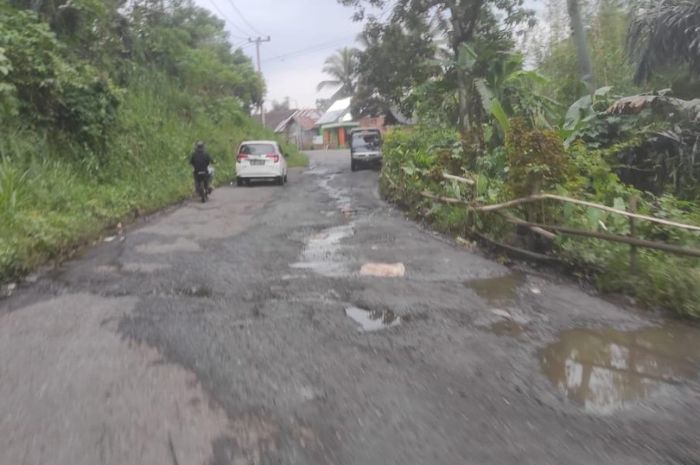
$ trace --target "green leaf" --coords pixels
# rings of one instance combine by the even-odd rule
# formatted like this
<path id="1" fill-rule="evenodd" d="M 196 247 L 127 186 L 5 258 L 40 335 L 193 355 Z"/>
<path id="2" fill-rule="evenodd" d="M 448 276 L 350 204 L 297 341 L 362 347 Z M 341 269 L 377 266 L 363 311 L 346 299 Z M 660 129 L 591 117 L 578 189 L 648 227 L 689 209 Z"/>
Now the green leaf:
<path id="1" fill-rule="evenodd" d="M 615 209 L 622 210 L 626 210 L 626 205 L 624 199 L 618 197 L 614 199 L 614 203 L 613 206 Z"/>
<path id="2" fill-rule="evenodd" d="M 490 110 L 495 119 L 497 120 L 505 136 L 507 137 L 510 131 L 510 123 L 507 115 L 505 111 L 498 100 L 492 99 L 491 106 Z"/>
<path id="3" fill-rule="evenodd" d="M 589 226 L 595 229 L 597 229 L 601 220 L 602 215 L 600 211 L 596 209 L 590 208 L 587 211 L 587 216 L 589 224 Z"/>
<path id="4" fill-rule="evenodd" d="M 592 105 L 592 99 L 590 95 L 586 95 L 571 105 L 566 114 L 565 119 L 564 129 L 569 130 L 575 130 L 579 124 L 585 117 L 590 116 L 594 113 Z"/>

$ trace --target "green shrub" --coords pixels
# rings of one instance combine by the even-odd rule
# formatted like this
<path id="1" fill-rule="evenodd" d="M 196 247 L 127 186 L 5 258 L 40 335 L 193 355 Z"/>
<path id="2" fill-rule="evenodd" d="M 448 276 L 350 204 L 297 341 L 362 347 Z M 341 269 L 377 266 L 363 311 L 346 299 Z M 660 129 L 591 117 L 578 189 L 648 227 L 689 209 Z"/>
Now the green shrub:
<path id="1" fill-rule="evenodd" d="M 76 144 L 57 146 L 40 130 L 0 128 L 0 282 L 22 275 L 50 260 L 59 259 L 63 254 L 95 237 L 106 228 L 189 197 L 192 193 L 192 181 L 188 158 L 196 140 L 203 139 L 217 164 L 216 182 L 221 185 L 234 177 L 234 150 L 243 139 L 273 138 L 271 134 L 245 115 L 236 102 L 230 101 L 214 119 L 200 107 L 196 97 L 189 95 L 171 80 L 158 74 L 148 73 L 138 79 L 139 85 L 125 94 L 116 122 L 116 128 L 103 158 L 99 158 L 87 148 Z M 303 166 L 307 158 L 294 148 L 285 146 L 291 166 Z M 174 105 L 192 109 L 191 116 L 179 116 L 174 110 Z"/>
<path id="2" fill-rule="evenodd" d="M 476 159 L 477 172 L 467 174 L 476 180 L 474 188 L 441 179 L 443 170 L 458 174 L 467 164 L 456 134 L 449 131 L 434 131 L 420 127 L 413 130 L 396 130 L 387 135 L 384 147 L 384 165 L 381 178 L 381 189 L 386 198 L 409 210 L 415 218 L 429 221 L 437 230 L 454 235 L 465 235 L 472 228 L 496 241 L 526 247 L 513 226 L 495 214 L 469 214 L 464 206 L 447 205 L 422 197 L 421 192 L 428 191 L 434 194 L 489 204 L 512 199 L 514 195 L 528 196 L 539 185 L 548 191 L 605 204 L 623 210 L 628 209 L 633 196 L 638 198 L 638 211 L 645 214 L 700 225 L 700 209 L 695 202 L 681 201 L 669 195 L 658 198 L 622 184 L 599 152 L 588 152 L 582 144 L 574 144 L 567 154 L 557 136 L 550 132 L 529 130 L 516 122 L 507 154 L 501 147 Z M 636 297 L 642 305 L 668 309 L 680 315 L 700 318 L 700 260 L 684 258 L 639 248 L 636 271 L 630 269 L 630 246 L 623 244 L 561 235 L 549 251 L 591 277 L 601 291 L 625 293 Z M 547 202 L 515 207 L 510 211 L 517 216 L 546 224 L 561 224 L 585 230 L 624 235 L 631 233 L 629 219 L 618 215 L 577 205 Z M 637 236 L 700 249 L 700 238 L 697 233 L 637 221 Z"/>
<path id="3" fill-rule="evenodd" d="M 569 172 L 568 159 L 562 142 L 557 134 L 553 131 L 528 128 L 523 120 L 512 120 L 510 127 L 510 133 L 506 147 L 508 156 L 508 185 L 516 197 L 524 197 L 543 190 L 550 190 L 557 185 L 565 183 Z"/>
<path id="4" fill-rule="evenodd" d="M 117 92 L 107 77 L 85 62 L 70 62 L 62 57 L 63 48 L 47 24 L 40 21 L 33 13 L 2 7 L 0 19 L 0 75 L 3 79 L 0 90 L 4 115 L 18 114 L 24 122 L 56 132 L 61 132 L 77 142 L 98 150 L 103 150 L 116 120 L 116 114 L 119 101 Z"/>

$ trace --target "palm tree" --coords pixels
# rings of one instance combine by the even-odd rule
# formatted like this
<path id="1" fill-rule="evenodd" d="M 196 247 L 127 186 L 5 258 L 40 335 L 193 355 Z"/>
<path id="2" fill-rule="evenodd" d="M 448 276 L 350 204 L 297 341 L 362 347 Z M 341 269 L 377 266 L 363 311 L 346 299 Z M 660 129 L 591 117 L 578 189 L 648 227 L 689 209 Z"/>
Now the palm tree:
<path id="1" fill-rule="evenodd" d="M 636 67 L 635 80 L 638 84 L 647 81 L 654 72 L 667 65 L 685 63 L 689 64 L 691 75 L 700 75 L 700 3 L 696 0 L 663 0 L 650 3 L 650 8 L 641 8 L 632 19 L 628 35 L 628 51 Z"/>
<path id="2" fill-rule="evenodd" d="M 323 72 L 332 78 L 328 80 L 325 80 L 318 84 L 317 90 L 321 90 L 327 87 L 338 88 L 332 99 L 352 96 L 355 92 L 357 76 L 358 50 L 354 48 L 350 48 L 346 47 L 337 51 L 335 54 L 327 58 L 323 68 Z"/>

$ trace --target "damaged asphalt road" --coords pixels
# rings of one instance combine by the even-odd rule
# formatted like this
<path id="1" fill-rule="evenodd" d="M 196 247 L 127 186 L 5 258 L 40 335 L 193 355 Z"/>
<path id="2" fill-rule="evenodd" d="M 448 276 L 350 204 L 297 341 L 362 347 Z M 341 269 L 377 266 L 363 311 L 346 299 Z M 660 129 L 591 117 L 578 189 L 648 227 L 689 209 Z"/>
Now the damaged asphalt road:
<path id="1" fill-rule="evenodd" d="M 587 293 L 566 280 L 524 268 L 508 269 L 477 251 L 469 251 L 409 221 L 379 198 L 376 171 L 351 172 L 348 155 L 342 152 L 312 153 L 312 168 L 291 173 L 288 187 L 218 188 L 209 204 L 187 203 L 88 251 L 84 256 L 18 287 L 12 296 L 0 301 L 0 464 L 94 465 L 99 464 L 306 464 L 421 464 L 568 464 L 700 464 L 700 330 L 615 305 Z"/>

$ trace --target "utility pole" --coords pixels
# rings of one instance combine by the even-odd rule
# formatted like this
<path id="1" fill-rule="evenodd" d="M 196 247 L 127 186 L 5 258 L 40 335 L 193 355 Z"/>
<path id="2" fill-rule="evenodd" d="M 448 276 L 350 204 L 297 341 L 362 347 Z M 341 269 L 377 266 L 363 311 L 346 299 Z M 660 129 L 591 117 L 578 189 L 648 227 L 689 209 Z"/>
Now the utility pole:
<path id="1" fill-rule="evenodd" d="M 266 38 L 258 37 L 254 39 L 249 38 L 249 43 L 255 43 L 256 47 L 257 64 L 258 72 L 261 78 L 263 77 L 261 68 L 260 47 L 261 43 L 270 42 L 272 37 L 268 36 Z M 261 121 L 263 126 L 265 126 L 265 117 L 263 105 L 264 102 L 261 99 L 260 107 Z"/>

